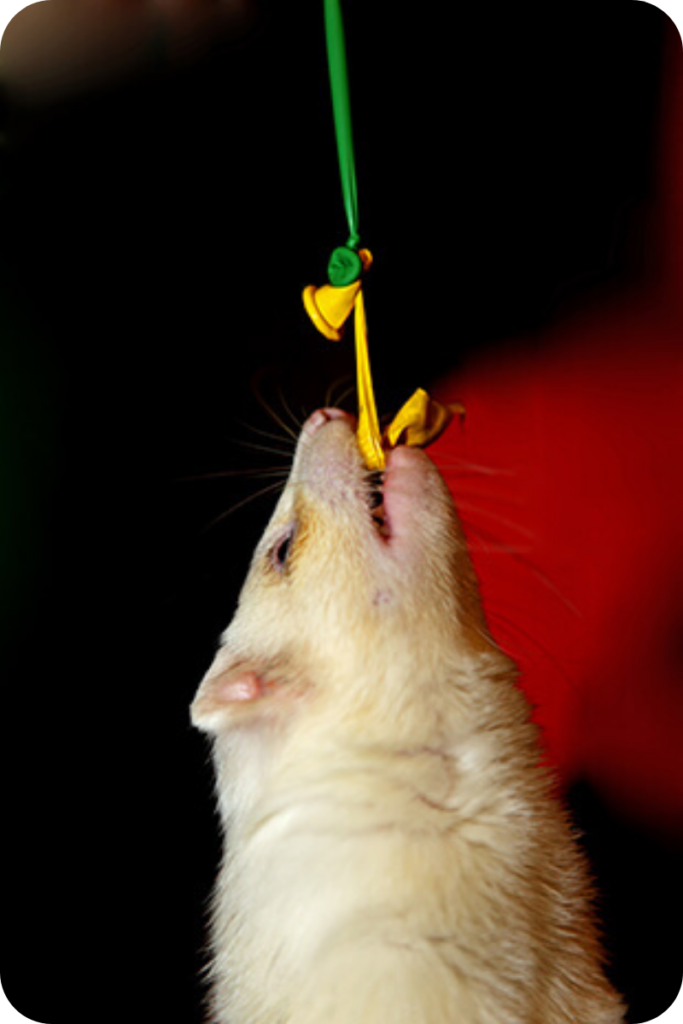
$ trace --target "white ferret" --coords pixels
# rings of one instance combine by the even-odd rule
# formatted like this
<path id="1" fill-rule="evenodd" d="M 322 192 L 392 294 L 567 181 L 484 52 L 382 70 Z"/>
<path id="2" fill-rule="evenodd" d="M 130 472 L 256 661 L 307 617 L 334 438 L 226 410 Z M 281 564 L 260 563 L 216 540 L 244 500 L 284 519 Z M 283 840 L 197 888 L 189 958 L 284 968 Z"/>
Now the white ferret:
<path id="1" fill-rule="evenodd" d="M 602 972 L 585 866 L 540 755 L 536 732 L 513 665 L 492 641 L 485 624 L 473 571 L 450 493 L 426 453 L 402 446 L 389 453 L 378 507 L 377 482 L 362 464 L 352 417 L 336 409 L 314 412 L 302 430 L 289 480 L 257 549 L 232 622 L 192 705 L 192 722 L 213 736 L 218 798 L 225 834 L 225 855 L 216 886 L 211 937 L 211 1017 L 216 1024 L 616 1024 L 623 1019 L 623 1006 Z"/>

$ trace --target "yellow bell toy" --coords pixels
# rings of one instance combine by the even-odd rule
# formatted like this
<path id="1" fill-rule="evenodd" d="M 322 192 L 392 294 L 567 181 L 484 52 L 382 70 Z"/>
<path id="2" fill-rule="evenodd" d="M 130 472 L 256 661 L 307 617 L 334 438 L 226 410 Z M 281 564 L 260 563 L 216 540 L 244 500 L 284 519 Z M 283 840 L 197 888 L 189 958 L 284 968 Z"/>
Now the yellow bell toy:
<path id="1" fill-rule="evenodd" d="M 339 341 L 343 337 L 345 324 L 352 311 L 361 288 L 361 280 L 359 276 L 349 284 L 338 284 L 328 283 L 319 287 L 310 284 L 303 292 L 303 299 L 306 310 L 318 330 L 330 340 Z M 352 250 L 348 250 L 348 254 L 335 250 L 329 268 L 331 279 L 335 273 L 335 257 L 338 265 L 342 260 L 350 265 L 348 274 L 359 268 L 351 261 L 350 256 L 355 255 Z M 369 269 L 372 262 L 372 257 L 368 250 L 364 249 L 356 253 L 360 263 L 360 272 Z M 347 276 L 338 271 L 337 279 Z"/>

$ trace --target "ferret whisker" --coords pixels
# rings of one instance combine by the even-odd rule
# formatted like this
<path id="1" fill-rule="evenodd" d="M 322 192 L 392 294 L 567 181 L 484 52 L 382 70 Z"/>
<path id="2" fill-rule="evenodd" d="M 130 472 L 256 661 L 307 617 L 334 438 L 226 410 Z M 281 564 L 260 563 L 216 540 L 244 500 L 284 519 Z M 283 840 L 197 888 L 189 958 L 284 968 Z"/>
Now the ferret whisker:
<path id="1" fill-rule="evenodd" d="M 278 387 L 278 395 L 285 411 L 296 429 L 295 438 L 296 439 L 302 427 L 303 423 L 306 418 L 306 414 L 303 414 L 303 419 L 298 419 L 292 410 L 287 400 L 281 387 Z"/>
<path id="2" fill-rule="evenodd" d="M 284 420 L 266 400 L 264 396 L 256 388 L 255 395 L 259 403 L 274 421 L 295 444 L 298 439 L 298 433 L 284 421 Z"/>
<path id="3" fill-rule="evenodd" d="M 346 401 L 348 397 L 356 393 L 356 384 L 351 385 L 342 392 L 336 402 L 337 406 L 341 407 L 342 403 Z"/>
<path id="4" fill-rule="evenodd" d="M 514 494 L 501 494 L 478 488 L 472 483 L 465 488 L 458 488 L 457 483 L 452 489 L 457 505 L 470 500 L 480 503 L 486 503 L 486 507 L 511 506 L 513 510 L 523 509 L 527 506 L 521 496 Z M 477 508 L 484 511 L 480 504 Z M 486 481 L 480 481 L 485 485 Z"/>
<path id="5" fill-rule="evenodd" d="M 575 681 L 555 656 L 530 633 L 513 620 L 508 618 L 495 609 L 487 608 L 487 617 L 494 630 L 499 626 L 517 635 L 530 643 L 535 650 L 541 653 L 545 658 L 563 677 L 565 681 L 572 690 L 577 691 L 578 687 Z M 500 648 L 506 650 L 504 643 Z"/>
<path id="6" fill-rule="evenodd" d="M 264 445 L 260 445 L 243 439 L 234 438 L 232 442 L 233 443 L 252 450 L 287 457 L 291 461 L 293 453 L 291 450 Z"/>
<path id="7" fill-rule="evenodd" d="M 539 570 L 537 566 L 521 553 L 515 556 L 536 578 L 542 584 L 561 601 L 563 605 L 579 618 L 583 617 L 581 612 L 552 581 L 547 575 Z"/>
<path id="8" fill-rule="evenodd" d="M 527 529 L 520 524 L 497 512 L 465 500 L 460 500 L 456 502 L 456 507 L 459 511 L 463 510 L 476 516 L 482 516 L 507 528 L 514 531 L 521 536 L 531 541 L 535 539 L 536 535 L 535 531 Z"/>
<path id="9" fill-rule="evenodd" d="M 506 555 L 514 558 L 524 555 L 528 549 L 512 545 L 488 541 L 482 537 L 470 539 L 468 546 L 470 551 L 475 553 L 482 552 L 488 555 Z"/>
<path id="10" fill-rule="evenodd" d="M 295 445 L 291 443 L 290 435 L 285 435 L 274 433 L 255 426 L 237 417 L 236 416 L 235 421 L 246 429 L 260 436 L 280 443 L 285 446 L 288 453 L 290 454 L 293 452 Z M 237 438 L 232 438 L 237 443 L 243 443 Z"/>
<path id="11" fill-rule="evenodd" d="M 352 379 L 352 375 L 346 374 L 341 377 L 333 381 L 328 387 L 325 398 L 325 405 L 328 406 L 340 407 L 342 402 L 351 394 L 355 391 L 356 386 Z M 334 397 L 335 389 L 348 381 L 352 381 L 343 390 L 338 397 Z"/>
<path id="12" fill-rule="evenodd" d="M 182 483 L 189 482 L 195 482 L 227 478 L 232 478 L 240 476 L 247 477 L 260 477 L 277 476 L 286 478 L 289 473 L 290 466 L 274 466 L 262 468 L 223 470 L 203 474 L 199 474 L 176 478 L 176 482 Z"/>
<path id="13" fill-rule="evenodd" d="M 201 530 L 202 535 L 212 529 L 234 512 L 264 495 L 283 490 L 286 480 L 280 480 L 267 486 L 239 501 L 216 517 Z"/>
<path id="14" fill-rule="evenodd" d="M 537 567 L 529 557 L 529 553 L 535 550 L 533 543 L 536 535 L 501 516 L 491 513 L 491 518 L 512 529 L 516 529 L 529 542 L 525 545 L 511 544 L 491 535 L 478 524 L 463 515 L 459 516 L 468 539 L 468 545 L 471 551 L 484 551 L 488 554 L 505 554 L 513 558 L 528 571 L 574 615 L 581 617 L 580 611 L 553 582 L 550 578 Z M 466 511 L 486 514 L 484 509 L 473 507 L 464 502 Z M 458 504 L 458 512 L 462 508 L 463 504 Z"/>
<path id="15" fill-rule="evenodd" d="M 460 515 L 460 519 L 467 538 L 470 551 L 482 551 L 488 554 L 503 554 L 515 557 L 527 554 L 531 548 L 531 543 L 522 546 L 518 543 L 513 544 L 501 540 L 481 527 L 479 523 L 474 523 L 465 516 Z"/>
<path id="16" fill-rule="evenodd" d="M 510 469 L 487 466 L 456 457 L 451 460 L 439 460 L 438 467 L 444 475 L 449 472 L 457 473 L 461 476 L 475 476 L 502 477 L 513 478 L 517 475 L 515 469 Z"/>

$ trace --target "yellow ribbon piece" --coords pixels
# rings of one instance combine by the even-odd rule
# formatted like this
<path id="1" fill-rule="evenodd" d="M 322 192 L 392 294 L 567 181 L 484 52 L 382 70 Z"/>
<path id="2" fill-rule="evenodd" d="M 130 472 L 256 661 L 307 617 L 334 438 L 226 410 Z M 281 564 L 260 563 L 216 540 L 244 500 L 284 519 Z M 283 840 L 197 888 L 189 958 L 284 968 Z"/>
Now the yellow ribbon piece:
<path id="1" fill-rule="evenodd" d="M 367 328 L 362 290 L 359 290 L 355 300 L 355 343 L 357 374 L 358 416 L 357 438 L 360 450 L 368 469 L 382 471 L 385 467 L 385 459 L 382 443 L 382 436 L 380 431 L 370 367 L 367 338 Z"/>
<path id="2" fill-rule="evenodd" d="M 388 446 L 393 448 L 401 441 L 408 446 L 425 447 L 443 433 L 455 414 L 464 415 L 466 409 L 459 403 L 449 403 L 445 405 L 431 399 L 427 392 L 419 387 L 402 407 L 391 422 L 385 433 Z"/>
<path id="3" fill-rule="evenodd" d="M 383 471 L 386 464 L 385 449 L 394 447 L 400 443 L 410 446 L 425 447 L 437 438 L 447 427 L 455 414 L 464 414 L 464 408 L 456 403 L 442 404 L 435 401 L 422 389 L 417 389 L 395 416 L 384 433 L 380 431 L 370 367 L 364 300 L 359 278 L 352 286 L 338 287 L 326 285 L 319 289 L 309 286 L 304 292 L 304 304 L 314 324 L 326 337 L 336 341 L 342 337 L 345 323 L 353 308 L 354 312 L 358 405 L 358 418 L 357 437 L 360 450 L 367 467 L 373 471 Z M 372 257 L 366 250 L 362 250 L 364 269 L 369 269 Z"/>

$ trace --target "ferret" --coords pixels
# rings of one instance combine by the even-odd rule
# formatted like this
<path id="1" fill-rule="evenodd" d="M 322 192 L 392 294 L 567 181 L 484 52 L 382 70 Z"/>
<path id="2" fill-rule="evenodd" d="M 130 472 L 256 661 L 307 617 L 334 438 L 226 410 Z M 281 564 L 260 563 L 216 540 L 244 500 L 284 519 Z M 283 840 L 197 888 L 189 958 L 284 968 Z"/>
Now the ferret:
<path id="1" fill-rule="evenodd" d="M 215 889 L 210 937 L 210 1020 L 216 1024 L 612 1024 L 623 1021 L 624 1006 L 606 978 L 586 865 L 549 773 L 543 766 L 538 737 L 513 664 L 490 637 L 453 498 L 427 453 L 401 445 L 389 451 L 382 479 L 366 470 L 357 442 L 354 417 L 335 408 L 316 411 L 303 426 L 287 484 L 256 550 L 233 619 L 191 706 L 192 723 L 211 736 L 220 814 L 225 836 L 224 855 Z"/>

